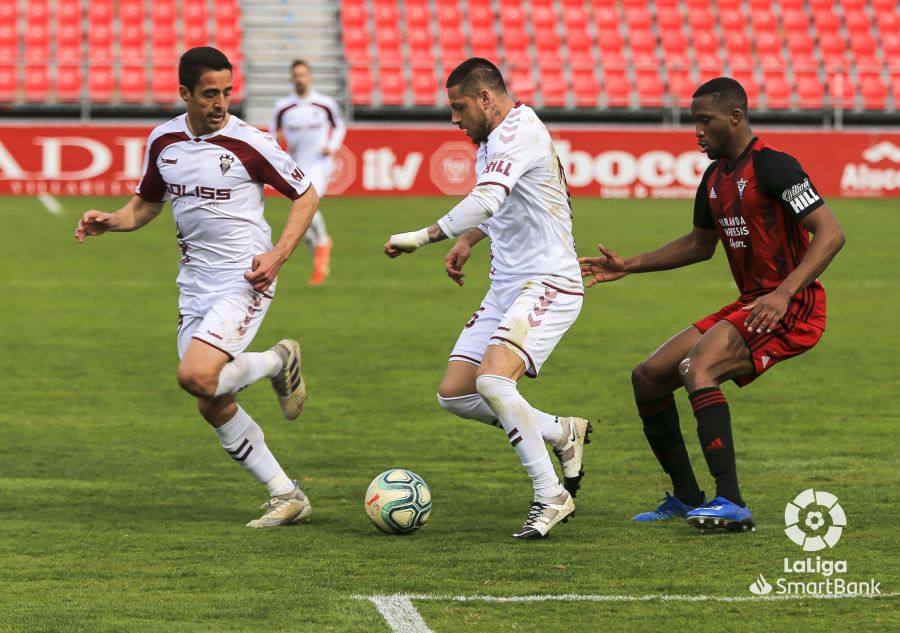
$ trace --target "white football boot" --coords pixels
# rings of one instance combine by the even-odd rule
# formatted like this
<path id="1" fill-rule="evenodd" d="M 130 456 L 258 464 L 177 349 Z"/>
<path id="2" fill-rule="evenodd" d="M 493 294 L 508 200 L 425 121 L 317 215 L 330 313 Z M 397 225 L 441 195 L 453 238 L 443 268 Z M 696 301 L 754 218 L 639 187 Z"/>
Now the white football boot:
<path id="1" fill-rule="evenodd" d="M 312 508 L 308 499 L 295 482 L 295 486 L 293 490 L 283 495 L 274 496 L 259 507 L 266 512 L 259 518 L 247 523 L 247 527 L 256 528 L 262 528 L 292 525 L 308 521 L 312 512 Z"/>
<path id="2" fill-rule="evenodd" d="M 552 444 L 552 448 L 559 461 L 563 474 L 563 486 L 574 498 L 577 494 L 584 473 L 583 464 L 583 455 L 584 445 L 590 443 L 590 434 L 593 430 L 592 425 L 588 420 L 576 417 L 565 417 L 559 419 L 562 427 L 562 435 L 560 441 L 556 444 Z"/>
<path id="3" fill-rule="evenodd" d="M 564 490 L 559 496 L 547 499 L 533 501 L 522 529 L 512 535 L 516 539 L 540 539 L 545 537 L 550 530 L 558 523 L 564 520 L 575 511 L 575 507 L 573 497 L 569 492 Z"/>
<path id="4" fill-rule="evenodd" d="M 300 414 L 307 399 L 307 394 L 305 382 L 301 372 L 301 353 L 299 343 L 292 339 L 284 339 L 271 348 L 282 359 L 283 367 L 275 377 L 271 379 L 271 383 L 278 397 L 285 418 L 291 420 L 296 419 Z"/>

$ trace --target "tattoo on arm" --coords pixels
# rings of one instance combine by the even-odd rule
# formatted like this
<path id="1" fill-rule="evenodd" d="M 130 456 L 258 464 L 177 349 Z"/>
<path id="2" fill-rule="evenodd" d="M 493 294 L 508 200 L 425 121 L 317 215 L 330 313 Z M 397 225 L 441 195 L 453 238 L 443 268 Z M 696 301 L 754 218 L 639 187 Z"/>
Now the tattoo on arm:
<path id="1" fill-rule="evenodd" d="M 429 243 L 434 243 L 448 238 L 441 229 L 438 224 L 434 224 L 427 228 Z"/>

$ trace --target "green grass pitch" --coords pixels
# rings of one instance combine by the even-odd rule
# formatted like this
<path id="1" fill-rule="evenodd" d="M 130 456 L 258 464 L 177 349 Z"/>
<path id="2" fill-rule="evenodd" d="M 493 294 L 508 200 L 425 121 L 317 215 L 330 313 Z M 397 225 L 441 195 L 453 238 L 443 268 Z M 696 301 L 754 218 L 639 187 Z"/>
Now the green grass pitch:
<path id="1" fill-rule="evenodd" d="M 500 431 L 455 418 L 438 408 L 434 393 L 454 340 L 487 289 L 486 243 L 468 264 L 468 284 L 458 289 L 442 272 L 446 242 L 391 262 L 380 252 L 388 234 L 429 224 L 451 205 L 449 198 L 326 199 L 323 208 L 335 241 L 332 278 L 320 289 L 306 286 L 311 261 L 302 245 L 282 271 L 277 296 L 252 349 L 262 350 L 286 335 L 301 339 L 311 400 L 299 421 L 286 423 L 267 383 L 242 392 L 241 404 L 262 424 L 272 449 L 315 505 L 310 525 L 256 532 L 246 528 L 265 492 L 231 461 L 176 383 L 177 250 L 170 210 L 138 233 L 110 235 L 78 247 L 72 238 L 77 216 L 90 207 L 113 210 L 122 199 L 62 198 L 63 212 L 50 214 L 35 198 L 2 198 L 3 378 L 0 382 L 0 631 L 387 631 L 387 625 L 371 602 L 353 597 L 397 593 L 510 596 L 547 594 L 747 596 L 756 576 L 783 577 L 783 559 L 807 556 L 783 534 L 785 503 L 810 486 L 837 494 L 849 520 L 842 540 L 822 558 L 848 560 L 847 580 L 877 579 L 883 592 L 898 592 L 898 434 L 900 262 L 897 202 L 832 200 L 848 243 L 823 278 L 829 296 L 828 331 L 816 350 L 779 366 L 747 389 L 724 387 L 732 408 L 741 484 L 759 525 L 756 534 L 702 537 L 680 522 L 640 527 L 629 521 L 634 513 L 654 507 L 668 485 L 646 445 L 630 393 L 630 369 L 672 334 L 737 296 L 721 250 L 712 261 L 677 271 L 632 277 L 588 291 L 582 316 L 543 369 L 540 380 L 523 382 L 524 396 L 543 410 L 602 419 L 585 454 L 587 471 L 575 521 L 557 527 L 545 542 L 515 542 L 509 535 L 521 525 L 530 499 L 529 481 Z M 755 602 L 500 603 L 417 600 L 414 605 L 433 631 L 764 630 L 899 630 L 897 598 Z M 590 255 L 599 240 L 625 255 L 660 245 L 690 229 L 692 202 L 575 200 L 578 252 Z M 393 465 L 409 468 L 426 478 L 435 498 L 429 525 L 409 538 L 379 534 L 363 512 L 363 495 L 373 476 Z M 677 394 L 684 433 L 703 487 L 712 490 L 684 392 Z M 288 205 L 272 199 L 267 213 L 277 235 Z M 795 574 L 797 580 L 822 579 L 814 574 Z"/>

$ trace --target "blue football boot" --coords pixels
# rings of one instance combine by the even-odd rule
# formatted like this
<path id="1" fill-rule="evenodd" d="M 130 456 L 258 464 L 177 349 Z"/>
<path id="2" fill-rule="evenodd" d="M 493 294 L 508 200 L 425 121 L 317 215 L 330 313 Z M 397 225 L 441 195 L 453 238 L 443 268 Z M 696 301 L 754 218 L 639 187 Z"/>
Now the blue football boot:
<path id="1" fill-rule="evenodd" d="M 685 517 L 688 524 L 702 532 L 725 530 L 733 532 L 755 531 L 755 522 L 749 508 L 740 506 L 722 497 L 716 497 L 711 501 L 686 513 Z"/>
<path id="2" fill-rule="evenodd" d="M 686 516 L 687 513 L 695 508 L 684 503 L 677 497 L 666 492 L 665 498 L 656 510 L 641 513 L 633 517 L 633 520 L 639 522 L 645 522 L 662 521 Z"/>

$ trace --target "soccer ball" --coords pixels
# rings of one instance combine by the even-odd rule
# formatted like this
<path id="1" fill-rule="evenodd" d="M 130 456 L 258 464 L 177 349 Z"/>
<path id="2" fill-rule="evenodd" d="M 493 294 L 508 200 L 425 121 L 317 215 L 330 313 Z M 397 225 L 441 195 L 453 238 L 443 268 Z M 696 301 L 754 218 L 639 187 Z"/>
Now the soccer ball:
<path id="1" fill-rule="evenodd" d="M 418 530 L 427 520 L 431 510 L 431 494 L 427 485 L 421 477 L 409 470 L 397 468 L 383 472 L 374 479 L 366 491 L 364 507 L 368 515 L 379 529 L 390 534 L 406 534 Z"/>

